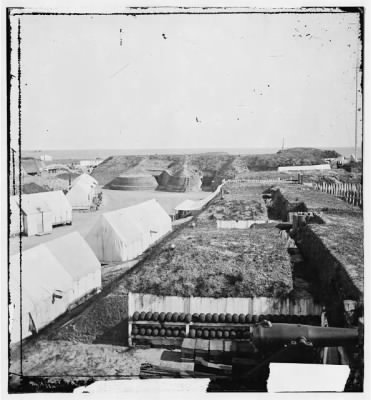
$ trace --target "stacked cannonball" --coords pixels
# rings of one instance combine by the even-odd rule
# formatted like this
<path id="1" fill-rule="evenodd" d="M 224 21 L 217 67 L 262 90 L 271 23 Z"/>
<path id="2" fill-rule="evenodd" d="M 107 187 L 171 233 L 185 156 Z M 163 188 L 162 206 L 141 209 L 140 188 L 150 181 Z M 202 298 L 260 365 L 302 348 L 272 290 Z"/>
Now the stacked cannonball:
<path id="1" fill-rule="evenodd" d="M 132 335 L 174 337 L 186 337 L 186 332 L 185 325 L 192 322 L 189 332 L 189 338 L 220 339 L 249 338 L 249 325 L 258 323 L 264 320 L 267 320 L 273 323 L 286 323 L 316 325 L 320 325 L 320 317 L 311 315 L 307 316 L 287 315 L 265 315 L 239 314 L 196 313 L 192 314 L 164 312 L 141 312 L 135 312 L 132 317 L 133 322 Z M 172 323 L 183 323 L 184 325 L 178 325 L 171 326 Z M 239 324 L 242 327 L 230 327 L 231 324 L 235 325 Z M 225 324 L 225 326 L 214 326 L 211 324 Z M 140 324 L 134 324 L 138 321 L 144 321 Z M 210 324 L 209 327 L 204 325 Z M 154 326 L 153 322 L 157 323 Z"/>

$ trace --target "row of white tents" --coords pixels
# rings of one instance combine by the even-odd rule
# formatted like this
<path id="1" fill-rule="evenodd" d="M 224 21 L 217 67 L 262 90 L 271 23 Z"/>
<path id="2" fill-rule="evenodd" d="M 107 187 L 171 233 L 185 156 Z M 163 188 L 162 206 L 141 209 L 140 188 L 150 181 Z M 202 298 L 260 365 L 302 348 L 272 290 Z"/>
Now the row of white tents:
<path id="1" fill-rule="evenodd" d="M 22 255 L 18 254 L 10 257 L 10 277 L 9 282 L 10 296 L 10 342 L 15 343 L 37 332 L 91 293 L 101 289 L 101 264 L 79 233 L 74 232 L 42 244 L 22 252 Z"/>
<path id="2" fill-rule="evenodd" d="M 101 263 L 122 262 L 134 259 L 172 230 L 171 218 L 156 200 L 150 200 L 133 206 L 102 214 L 85 239 L 78 233 L 74 232 L 31 248 L 22 252 L 22 257 L 18 254 L 10 257 L 10 283 L 11 303 L 10 307 L 11 333 L 11 342 L 18 342 L 43 328 L 90 293 L 101 288 Z"/>
<path id="3" fill-rule="evenodd" d="M 73 181 L 71 188 L 66 196 L 62 191 L 52 191 L 29 194 L 23 194 L 20 196 L 10 196 L 10 235 L 12 236 L 23 233 L 29 236 L 51 233 L 53 226 L 72 223 L 72 210 L 89 210 L 93 204 L 94 198 L 96 196 L 98 183 L 94 178 L 87 174 L 82 174 Z"/>

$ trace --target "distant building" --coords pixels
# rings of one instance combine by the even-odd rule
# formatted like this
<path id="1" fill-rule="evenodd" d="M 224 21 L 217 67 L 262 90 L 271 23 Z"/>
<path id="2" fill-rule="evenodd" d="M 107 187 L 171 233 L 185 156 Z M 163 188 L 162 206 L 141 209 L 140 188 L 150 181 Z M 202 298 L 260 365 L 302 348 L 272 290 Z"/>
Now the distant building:
<path id="1" fill-rule="evenodd" d="M 94 167 L 100 164 L 103 160 L 99 158 L 94 159 L 96 160 L 80 160 L 80 166 L 83 167 Z"/>
<path id="2" fill-rule="evenodd" d="M 30 157 L 23 157 L 21 160 L 22 167 L 26 174 L 31 175 L 40 175 L 42 171 L 43 171 L 45 166 L 41 160 Z"/>
<path id="3" fill-rule="evenodd" d="M 281 172 L 298 171 L 302 171 L 321 170 L 330 170 L 331 168 L 332 167 L 328 164 L 322 164 L 318 165 L 310 165 L 290 166 L 284 166 L 278 167 L 278 171 Z"/>
<path id="4" fill-rule="evenodd" d="M 53 160 L 52 156 L 45 154 L 44 154 L 40 156 L 40 160 L 45 161 L 51 161 Z"/>
<path id="5" fill-rule="evenodd" d="M 45 167 L 45 170 L 50 174 L 56 174 L 62 172 L 66 172 L 66 173 L 70 172 L 70 170 L 66 165 L 60 164 L 50 164 Z"/>

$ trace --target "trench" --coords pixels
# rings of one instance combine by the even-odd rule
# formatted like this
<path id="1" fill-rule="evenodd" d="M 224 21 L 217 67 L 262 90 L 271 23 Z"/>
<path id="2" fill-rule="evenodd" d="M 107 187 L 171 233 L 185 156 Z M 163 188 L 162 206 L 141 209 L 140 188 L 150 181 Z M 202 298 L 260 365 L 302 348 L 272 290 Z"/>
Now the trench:
<path id="1" fill-rule="evenodd" d="M 267 207 L 268 217 L 280 221 L 279 227 L 285 230 L 295 243 L 296 248 L 292 249 L 293 271 L 294 282 L 306 284 L 313 296 L 314 300 L 325 307 L 328 321 L 330 326 L 344 327 L 346 324 L 343 300 L 360 300 L 361 294 L 345 271 L 344 267 L 334 258 L 321 240 L 309 227 L 313 224 L 324 224 L 320 216 L 309 212 L 303 200 L 289 203 L 281 192 L 279 188 L 270 188 L 265 191 L 262 196 Z"/>

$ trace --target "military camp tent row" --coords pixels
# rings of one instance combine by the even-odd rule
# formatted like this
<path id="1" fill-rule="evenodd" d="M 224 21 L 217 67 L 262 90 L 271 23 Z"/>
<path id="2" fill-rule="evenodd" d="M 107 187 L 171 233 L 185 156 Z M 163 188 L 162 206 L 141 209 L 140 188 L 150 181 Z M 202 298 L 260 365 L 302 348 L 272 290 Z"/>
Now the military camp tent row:
<path id="1" fill-rule="evenodd" d="M 43 328 L 89 294 L 101 288 L 101 262 L 110 262 L 131 260 L 141 254 L 150 246 L 172 230 L 171 218 L 155 199 L 134 206 L 102 214 L 100 218 L 84 240 L 79 233 L 74 232 L 31 248 L 22 252 L 22 257 L 18 254 L 10 257 L 10 283 L 11 303 L 10 307 L 11 329 L 11 342 L 18 342 Z M 22 269 L 22 290 L 20 293 L 20 269 Z"/>
<path id="2" fill-rule="evenodd" d="M 29 236 L 50 233 L 53 226 L 72 223 L 72 209 L 71 205 L 62 191 L 51 191 L 22 195 L 20 200 L 19 196 L 10 196 L 10 209 L 11 213 L 10 220 L 10 235 L 23 233 Z"/>
<path id="3" fill-rule="evenodd" d="M 89 210 L 94 204 L 94 199 L 97 194 L 97 190 L 98 182 L 91 176 L 85 173 L 76 178 L 72 183 L 71 187 L 66 196 L 69 201 L 71 205 L 73 210 Z"/>
<path id="4" fill-rule="evenodd" d="M 156 200 L 153 199 L 148 201 L 129 207 L 102 214 L 96 223 L 86 237 L 87 242 L 93 250 L 99 260 L 103 263 L 128 261 L 135 258 L 141 254 L 153 244 L 172 230 L 171 218 L 169 216 Z"/>
<path id="5" fill-rule="evenodd" d="M 93 252 L 79 233 L 74 232 L 62 237 L 23 251 L 21 261 L 19 254 L 10 257 L 10 290 L 11 296 L 10 315 L 11 327 L 10 331 L 12 343 L 18 342 L 44 327 L 89 294 L 101 288 L 101 265 Z M 22 291 L 20 291 L 20 265 L 22 269 Z"/>

